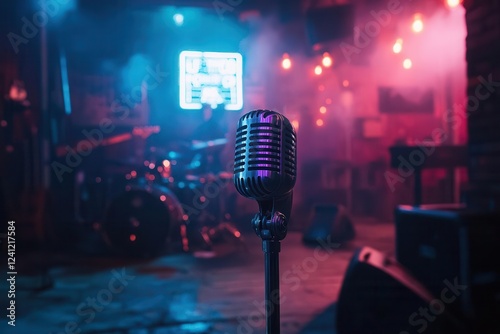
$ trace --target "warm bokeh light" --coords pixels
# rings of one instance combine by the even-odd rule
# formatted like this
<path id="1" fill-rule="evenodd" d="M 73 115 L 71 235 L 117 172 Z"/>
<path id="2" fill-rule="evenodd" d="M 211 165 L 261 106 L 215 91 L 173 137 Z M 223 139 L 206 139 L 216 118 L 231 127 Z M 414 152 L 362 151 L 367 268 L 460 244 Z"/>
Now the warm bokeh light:
<path id="1" fill-rule="evenodd" d="M 165 195 L 161 195 L 160 198 L 160 199 L 162 202 L 166 201 L 166 196 Z"/>
<path id="2" fill-rule="evenodd" d="M 403 63 L 403 67 L 406 69 L 410 69 L 412 67 L 412 63 L 411 59 L 408 58 L 404 60 Z"/>
<path id="3" fill-rule="evenodd" d="M 322 71 L 322 67 L 319 65 L 317 65 L 314 70 L 314 73 L 317 75 L 321 75 L 323 70 Z"/>
<path id="4" fill-rule="evenodd" d="M 460 0 L 447 0 L 446 2 L 448 6 L 448 7 L 453 8 L 458 6 L 463 2 Z"/>
<path id="5" fill-rule="evenodd" d="M 134 242 L 136 239 L 136 235 L 135 234 L 131 234 L 129 237 L 130 241 Z"/>
<path id="6" fill-rule="evenodd" d="M 293 127 L 297 132 L 299 128 L 299 122 L 298 120 L 294 120 L 291 122 Z"/>
<path id="7" fill-rule="evenodd" d="M 325 101 L 325 103 L 329 105 L 332 104 L 332 99 L 331 98 L 327 98 Z"/>
<path id="8" fill-rule="evenodd" d="M 170 163 L 171 164 L 169 160 L 163 160 L 163 161 L 162 163 L 165 168 L 166 168 L 170 167 Z"/>
<path id="9" fill-rule="evenodd" d="M 319 110 L 321 114 L 325 114 L 327 112 L 327 108 L 325 106 L 321 106 L 319 109 Z"/>
<path id="10" fill-rule="evenodd" d="M 283 69 L 287 70 L 291 68 L 292 64 L 288 54 L 286 53 L 284 54 L 283 55 L 281 65 Z"/>
<path id="11" fill-rule="evenodd" d="M 424 24 L 422 19 L 422 15 L 418 13 L 414 15 L 414 19 L 412 24 L 412 28 L 413 32 L 418 33 L 422 32 L 424 28 Z"/>
<path id="12" fill-rule="evenodd" d="M 319 85 L 318 88 L 319 91 L 324 91 L 325 90 L 325 86 L 323 85 Z"/>
<path id="13" fill-rule="evenodd" d="M 282 65 L 283 69 L 286 69 L 287 70 L 291 68 L 291 60 L 288 58 L 286 58 L 282 60 Z"/>
<path id="14" fill-rule="evenodd" d="M 318 127 L 322 127 L 324 125 L 324 121 L 322 119 L 318 119 L 316 120 L 316 124 Z"/>
<path id="15" fill-rule="evenodd" d="M 348 80 L 343 80 L 342 84 L 344 88 L 345 87 L 349 87 L 350 84 Z"/>
<path id="16" fill-rule="evenodd" d="M 325 52 L 323 55 L 322 61 L 322 65 L 327 68 L 332 66 L 333 62 L 333 60 L 329 54 Z"/>
<path id="17" fill-rule="evenodd" d="M 402 42 L 403 42 L 401 38 L 398 38 L 393 46 L 393 52 L 397 54 L 399 54 L 402 50 Z"/>

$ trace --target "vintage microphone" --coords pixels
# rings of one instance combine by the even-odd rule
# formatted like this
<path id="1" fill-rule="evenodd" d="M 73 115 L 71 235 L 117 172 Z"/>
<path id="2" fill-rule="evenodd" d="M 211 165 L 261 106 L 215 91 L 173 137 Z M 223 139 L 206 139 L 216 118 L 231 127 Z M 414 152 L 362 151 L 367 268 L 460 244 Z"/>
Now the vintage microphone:
<path id="1" fill-rule="evenodd" d="M 259 207 L 259 211 L 252 220 L 252 225 L 256 233 L 262 240 L 262 245 L 265 256 L 265 289 L 266 323 L 266 334 L 280 334 L 280 301 L 279 278 L 279 264 L 280 240 L 284 239 L 287 233 L 287 227 L 291 212 L 293 188 L 296 181 L 296 134 L 291 124 L 287 118 L 276 112 L 268 110 L 254 110 L 242 116 L 239 120 L 236 134 L 234 172 L 234 183 L 238 192 L 245 197 L 257 200 Z"/>

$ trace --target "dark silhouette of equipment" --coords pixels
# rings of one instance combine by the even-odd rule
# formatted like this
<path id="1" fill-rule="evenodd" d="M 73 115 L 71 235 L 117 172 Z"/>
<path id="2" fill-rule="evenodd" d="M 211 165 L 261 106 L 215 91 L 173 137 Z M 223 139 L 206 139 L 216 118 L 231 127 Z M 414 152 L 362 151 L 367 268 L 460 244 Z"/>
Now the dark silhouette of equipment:
<path id="1" fill-rule="evenodd" d="M 242 116 L 238 122 L 235 147 L 234 182 L 237 191 L 244 196 L 258 201 L 259 211 L 251 222 L 256 233 L 262 240 L 262 245 L 265 256 L 265 293 L 267 328 L 267 333 L 280 334 L 279 263 L 280 241 L 285 238 L 292 205 L 292 194 L 296 179 L 296 134 L 291 124 L 287 118 L 276 112 L 268 110 L 254 110 Z"/>
<path id="2" fill-rule="evenodd" d="M 312 45 L 328 42 L 345 38 L 353 35 L 354 25 L 354 16 L 353 7 L 347 4 L 345 5 L 340 5 L 325 7 L 311 9 L 306 12 L 306 27 L 309 40 Z"/>
<path id="3" fill-rule="evenodd" d="M 402 264 L 433 293 L 437 295 L 443 290 L 443 281 L 447 280 L 451 281 L 456 280 L 466 287 L 461 293 L 460 299 L 456 302 L 450 304 L 450 308 L 464 315 L 479 331 L 484 333 L 486 328 L 490 328 L 493 323 L 498 330 L 497 318 L 500 313 L 500 258 L 491 253 L 498 244 L 500 232 L 500 213 L 476 212 L 459 205 L 448 204 L 444 205 L 427 205 L 418 207 L 408 206 L 399 206 L 396 211 L 396 252 L 397 260 Z"/>
<path id="4" fill-rule="evenodd" d="M 422 205 L 422 194 L 423 190 L 422 183 L 422 173 L 424 169 L 435 168 L 447 168 L 451 170 L 458 167 L 465 167 L 469 165 L 467 146 L 461 146 L 449 145 L 429 146 L 395 146 L 388 148 L 391 156 L 390 163 L 392 168 L 407 171 L 414 175 L 414 206 Z M 417 160 L 422 152 L 426 152 L 425 158 L 419 163 L 410 163 Z"/>
<path id="5" fill-rule="evenodd" d="M 122 193 L 115 196 L 109 205 L 103 227 L 105 237 L 112 249 L 120 253 L 135 257 L 148 257 L 157 255 L 164 251 L 171 231 L 182 224 L 184 213 L 180 203 L 175 196 L 169 189 L 153 185 L 149 185 L 142 187 L 127 187 Z"/>
<path id="6" fill-rule="evenodd" d="M 465 333 L 465 329 L 462 323 L 449 311 L 448 305 L 454 294 L 450 291 L 434 296 L 414 278 L 397 262 L 378 251 L 368 247 L 364 247 L 355 252 L 345 275 L 337 306 L 337 329 L 339 334 L 367 333 L 376 334 L 398 333 L 403 334 L 415 333 L 450 334 Z"/>
<path id="7" fill-rule="evenodd" d="M 315 208 L 313 217 L 310 226 L 305 231 L 303 237 L 303 242 L 307 244 L 311 244 L 315 245 L 322 241 L 324 242 L 331 241 L 342 243 L 352 240 L 355 236 L 355 229 L 345 207 L 341 205 L 326 205 L 317 205 Z"/>

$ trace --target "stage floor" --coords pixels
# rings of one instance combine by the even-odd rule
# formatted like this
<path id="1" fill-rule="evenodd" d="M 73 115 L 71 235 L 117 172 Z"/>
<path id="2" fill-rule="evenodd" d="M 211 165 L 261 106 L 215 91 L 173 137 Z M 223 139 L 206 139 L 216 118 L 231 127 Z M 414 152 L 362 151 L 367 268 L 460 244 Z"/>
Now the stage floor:
<path id="1" fill-rule="evenodd" d="M 76 258 L 61 254 L 39 254 L 26 257 L 25 261 L 36 261 L 41 268 L 51 262 L 46 279 L 53 282 L 52 287 L 39 291 L 30 290 L 44 278 L 17 276 L 16 307 L 16 327 L 7 326 L 7 319 L 4 314 L 0 331 L 6 333 L 124 333 L 130 334 L 201 333 L 264 333 L 265 323 L 262 306 L 264 277 L 263 268 L 263 256 L 259 237 L 246 232 L 244 246 L 235 244 L 226 249 L 220 257 L 210 258 L 188 254 L 166 255 L 151 261 L 127 261 L 114 258 Z M 301 243 L 301 233 L 291 232 L 283 242 L 280 260 L 282 300 L 281 313 L 282 333 L 334 333 L 334 305 L 339 293 L 344 273 L 355 249 L 362 246 L 368 246 L 392 254 L 394 249 L 394 227 L 392 223 L 383 223 L 370 219 L 354 218 L 357 236 L 353 242 L 345 245 L 326 244 L 318 247 L 306 247 Z M 1 280 L 2 294 L 6 291 L 6 280 Z"/>

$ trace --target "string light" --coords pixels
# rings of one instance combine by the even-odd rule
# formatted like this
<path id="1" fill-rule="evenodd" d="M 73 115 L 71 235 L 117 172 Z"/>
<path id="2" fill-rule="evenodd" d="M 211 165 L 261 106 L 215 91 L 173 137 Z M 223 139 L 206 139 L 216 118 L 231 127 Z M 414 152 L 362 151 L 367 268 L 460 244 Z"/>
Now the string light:
<path id="1" fill-rule="evenodd" d="M 326 52 L 323 55 L 322 61 L 322 65 L 327 68 L 332 66 L 333 62 L 333 60 L 330 55 Z"/>
<path id="2" fill-rule="evenodd" d="M 323 70 L 322 71 L 322 67 L 319 65 L 317 65 L 314 70 L 314 73 L 317 75 L 321 75 Z"/>
<path id="3" fill-rule="evenodd" d="M 454 8 L 460 5 L 463 2 L 460 0 L 447 0 L 446 2 L 448 7 L 453 8 Z"/>
<path id="4" fill-rule="evenodd" d="M 424 22 L 423 24 L 422 16 L 419 12 L 414 15 L 414 19 L 412 25 L 412 29 L 415 33 L 419 33 L 423 31 L 424 27 Z"/>
<path id="5" fill-rule="evenodd" d="M 283 56 L 281 64 L 283 69 L 288 70 L 291 68 L 292 64 L 291 59 L 290 59 L 288 54 L 286 52 Z"/>
<path id="6" fill-rule="evenodd" d="M 393 51 L 395 54 L 399 54 L 402 50 L 402 42 L 403 42 L 401 38 L 398 38 L 393 46 Z"/>
<path id="7" fill-rule="evenodd" d="M 412 63 L 411 59 L 408 58 L 404 60 L 403 63 L 403 67 L 406 69 L 410 69 L 412 67 Z"/>

